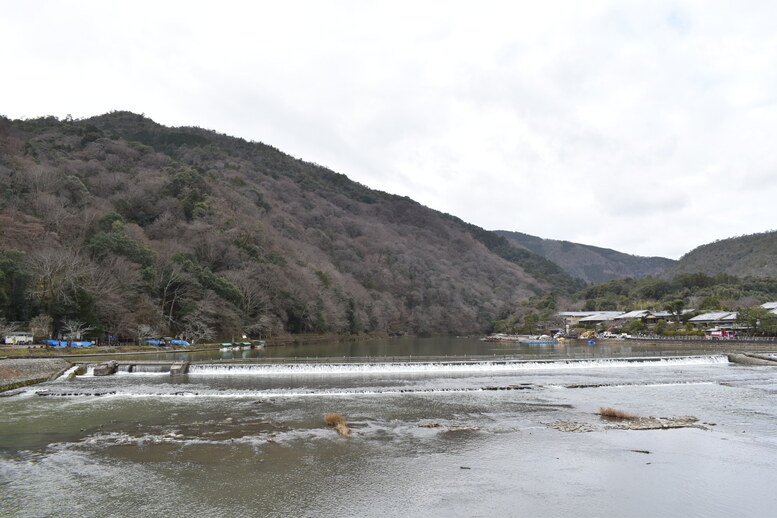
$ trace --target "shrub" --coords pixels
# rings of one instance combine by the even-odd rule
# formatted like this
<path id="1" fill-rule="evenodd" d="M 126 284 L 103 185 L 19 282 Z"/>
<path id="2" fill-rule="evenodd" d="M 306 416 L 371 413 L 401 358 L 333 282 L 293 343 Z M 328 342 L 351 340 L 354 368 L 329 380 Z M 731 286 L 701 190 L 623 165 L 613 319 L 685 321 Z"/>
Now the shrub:
<path id="1" fill-rule="evenodd" d="M 600 416 L 607 418 L 619 419 L 634 420 L 639 419 L 640 416 L 633 414 L 628 413 L 624 411 L 608 407 L 600 407 L 599 412 Z"/>
<path id="2" fill-rule="evenodd" d="M 342 414 L 338 413 L 329 413 L 324 415 L 324 420 L 327 425 L 331 427 L 335 428 L 342 437 L 351 437 L 350 430 L 347 425 L 346 419 Z"/>

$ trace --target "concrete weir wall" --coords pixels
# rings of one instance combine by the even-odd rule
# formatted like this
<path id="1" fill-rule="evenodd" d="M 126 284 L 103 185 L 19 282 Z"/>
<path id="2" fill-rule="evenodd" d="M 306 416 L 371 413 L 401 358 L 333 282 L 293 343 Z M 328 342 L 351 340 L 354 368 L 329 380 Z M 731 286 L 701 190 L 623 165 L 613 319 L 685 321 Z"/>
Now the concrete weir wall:
<path id="1" fill-rule="evenodd" d="M 173 376 L 187 374 L 189 367 L 189 362 L 141 361 L 137 361 L 112 360 L 96 364 L 93 366 L 93 376 L 105 376 L 114 374 L 119 371 L 126 372 L 168 372 Z"/>
<path id="2" fill-rule="evenodd" d="M 117 371 L 118 367 L 118 362 L 112 360 L 107 362 L 100 363 L 95 365 L 93 369 L 93 376 L 104 376 L 113 374 Z"/>
<path id="3" fill-rule="evenodd" d="M 71 363 L 61 358 L 30 358 L 26 359 L 6 359 L 0 360 L 0 392 L 48 380 L 53 378 L 59 375 L 72 365 Z"/>
<path id="4" fill-rule="evenodd" d="M 175 363 L 171 365 L 170 372 L 171 375 L 177 375 L 188 374 L 189 362 L 178 362 L 180 363 Z"/>
<path id="5" fill-rule="evenodd" d="M 0 359 L 0 392 L 6 391 L 55 378 L 72 366 L 71 362 L 61 358 L 27 358 L 9 359 Z M 161 361 L 119 361 L 112 360 L 95 364 L 94 371 L 94 376 L 111 375 L 122 369 L 132 372 L 135 368 L 143 366 L 147 367 L 156 366 L 173 376 L 187 374 L 190 366 L 189 362 Z M 727 353 L 729 361 L 734 364 L 753 366 L 777 366 L 777 356 L 749 353 Z"/>
<path id="6" fill-rule="evenodd" d="M 777 366 L 777 359 L 762 355 L 752 354 L 747 354 L 731 353 L 726 356 L 728 356 L 729 362 L 737 364 L 755 366 Z"/>

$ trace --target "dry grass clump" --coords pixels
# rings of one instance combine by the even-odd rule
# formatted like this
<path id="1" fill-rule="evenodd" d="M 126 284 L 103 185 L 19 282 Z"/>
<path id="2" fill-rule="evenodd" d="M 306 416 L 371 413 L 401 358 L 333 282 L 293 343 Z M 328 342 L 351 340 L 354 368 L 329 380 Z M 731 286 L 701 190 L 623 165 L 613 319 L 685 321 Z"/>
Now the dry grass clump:
<path id="1" fill-rule="evenodd" d="M 609 418 L 620 419 L 633 420 L 640 419 L 640 416 L 623 411 L 608 407 L 600 407 L 599 414 L 603 417 Z"/>
<path id="2" fill-rule="evenodd" d="M 324 420 L 327 425 L 334 428 L 340 435 L 340 436 L 349 438 L 351 437 L 351 433 L 350 429 L 347 425 L 346 419 L 342 414 L 338 413 L 329 413 L 324 415 Z"/>

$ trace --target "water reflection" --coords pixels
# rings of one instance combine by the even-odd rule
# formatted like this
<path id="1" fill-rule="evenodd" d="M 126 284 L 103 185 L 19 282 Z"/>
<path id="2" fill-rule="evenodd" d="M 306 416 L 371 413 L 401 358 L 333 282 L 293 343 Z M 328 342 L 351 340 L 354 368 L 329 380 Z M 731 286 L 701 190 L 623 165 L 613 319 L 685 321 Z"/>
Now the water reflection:
<path id="1" fill-rule="evenodd" d="M 165 353 L 145 355 L 123 355 L 124 359 L 176 359 L 188 361 L 209 361 L 223 359 L 262 359 L 272 361 L 282 359 L 315 360 L 321 358 L 349 358 L 382 361 L 402 358 L 419 360 L 446 357 L 514 359 L 565 358 L 611 358 L 635 356 L 672 356 L 692 354 L 719 354 L 732 348 L 731 344 L 707 343 L 657 343 L 630 341 L 599 342 L 593 346 L 582 340 L 571 340 L 554 344 L 538 344 L 534 345 L 486 342 L 472 337 L 451 338 L 447 337 L 427 338 L 395 338 L 320 344 L 269 346 L 259 349 L 221 351 L 217 349 L 179 353 Z M 747 348 L 737 344 L 736 349 Z"/>

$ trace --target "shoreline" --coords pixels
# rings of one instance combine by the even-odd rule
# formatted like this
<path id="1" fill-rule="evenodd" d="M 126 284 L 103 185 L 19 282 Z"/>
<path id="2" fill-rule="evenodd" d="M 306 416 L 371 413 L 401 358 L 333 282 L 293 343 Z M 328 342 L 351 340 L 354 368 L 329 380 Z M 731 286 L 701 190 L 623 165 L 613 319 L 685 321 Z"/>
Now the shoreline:
<path id="1" fill-rule="evenodd" d="M 31 346 L 14 346 L 0 345 L 0 360 L 7 359 L 75 358 L 101 356 L 113 356 L 155 354 L 172 354 L 210 351 L 222 347 L 223 343 L 210 343 L 197 346 L 181 347 L 166 347 L 137 345 L 125 346 L 100 346 L 77 348 L 58 347 L 54 348 L 47 348 L 41 345 Z M 387 335 L 290 335 L 266 339 L 265 347 L 278 347 L 294 345 L 309 345 L 346 342 L 387 338 Z"/>

